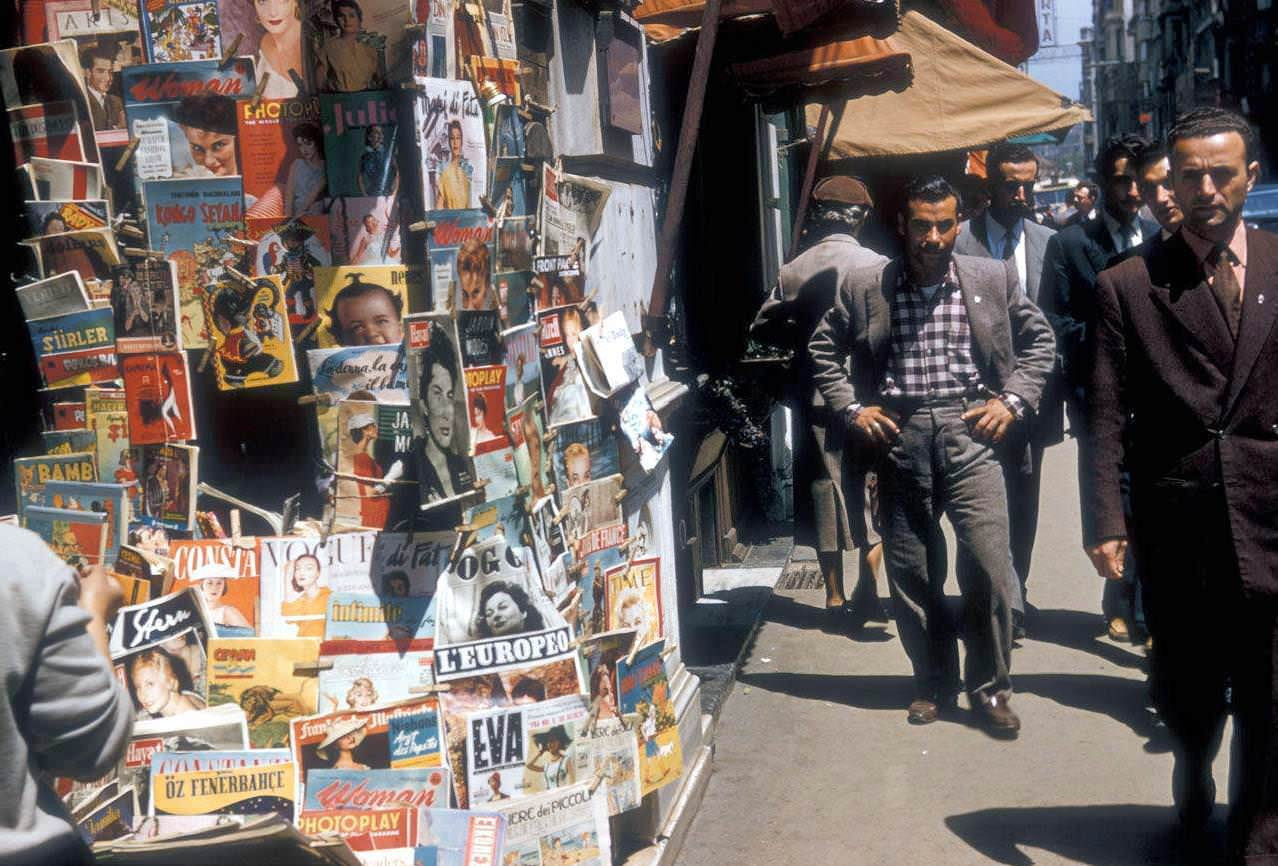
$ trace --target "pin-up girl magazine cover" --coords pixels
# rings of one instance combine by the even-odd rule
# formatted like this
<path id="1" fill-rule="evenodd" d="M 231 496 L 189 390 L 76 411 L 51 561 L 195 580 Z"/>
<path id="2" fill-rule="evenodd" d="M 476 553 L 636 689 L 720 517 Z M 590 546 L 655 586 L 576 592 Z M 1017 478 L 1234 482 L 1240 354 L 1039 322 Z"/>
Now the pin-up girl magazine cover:
<path id="1" fill-rule="evenodd" d="M 414 82 L 420 87 L 414 101 L 414 119 L 422 158 L 421 175 L 426 210 L 455 210 L 481 207 L 480 198 L 488 193 L 488 158 L 484 120 L 480 102 L 471 82 L 415 77 Z"/>

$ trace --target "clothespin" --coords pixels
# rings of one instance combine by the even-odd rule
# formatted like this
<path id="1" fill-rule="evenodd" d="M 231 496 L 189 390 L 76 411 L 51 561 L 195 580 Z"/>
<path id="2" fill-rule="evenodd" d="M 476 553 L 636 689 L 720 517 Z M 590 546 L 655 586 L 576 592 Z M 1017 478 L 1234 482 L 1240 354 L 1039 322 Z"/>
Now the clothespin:
<path id="1" fill-rule="evenodd" d="M 225 52 L 219 64 L 219 70 L 223 71 L 230 67 L 233 63 L 237 54 L 243 38 L 243 32 L 237 34 Z"/>
<path id="2" fill-rule="evenodd" d="M 416 233 L 422 232 L 436 227 L 436 222 L 432 220 L 422 220 L 410 224 L 407 228 L 409 232 Z"/>
<path id="3" fill-rule="evenodd" d="M 635 657 L 641 648 L 639 644 L 637 631 L 633 639 L 632 646 L 627 656 L 626 661 L 627 666 L 633 665 Z"/>
<path id="4" fill-rule="evenodd" d="M 543 441 L 553 441 L 559 434 L 559 427 L 552 427 L 551 429 L 543 434 Z"/>
<path id="5" fill-rule="evenodd" d="M 163 259 L 164 255 L 160 252 L 154 250 L 128 247 L 124 247 L 122 250 L 125 255 L 134 258 L 150 258 Z"/>
<path id="6" fill-rule="evenodd" d="M 256 283 L 248 276 L 240 272 L 236 269 L 228 266 L 225 269 L 235 280 L 250 288 L 256 287 Z"/>
<path id="7" fill-rule="evenodd" d="M 238 508 L 232 508 L 229 515 L 230 523 L 232 546 L 240 547 L 241 542 L 242 526 L 241 513 Z"/>
<path id="8" fill-rule="evenodd" d="M 295 676 L 309 676 L 314 675 L 323 670 L 331 670 L 334 666 L 334 661 L 330 658 L 322 657 L 314 661 L 295 662 L 293 668 L 293 672 Z"/>
<path id="9" fill-rule="evenodd" d="M 624 487 L 619 489 L 613 498 L 615 504 L 619 504 L 624 501 L 624 500 L 628 494 L 628 490 Z"/>
<path id="10" fill-rule="evenodd" d="M 598 788 L 606 780 L 607 775 L 603 768 L 600 768 L 597 773 L 588 790 L 588 794 L 593 795 Z"/>
<path id="11" fill-rule="evenodd" d="M 546 486 L 545 491 L 545 495 L 549 496 L 554 494 L 557 488 L 555 484 L 551 484 Z"/>
<path id="12" fill-rule="evenodd" d="M 537 168 L 534 164 L 525 162 L 521 162 L 520 167 L 522 171 L 529 173 L 535 173 Z"/>
<path id="13" fill-rule="evenodd" d="M 405 25 L 404 28 L 405 32 L 412 33 L 420 33 L 425 31 L 425 24 L 421 22 L 416 22 Z"/>
<path id="14" fill-rule="evenodd" d="M 315 332 L 319 326 L 321 321 L 320 317 L 317 315 L 310 324 L 305 327 L 295 338 L 295 342 L 299 343 L 303 342 Z"/>
<path id="15" fill-rule="evenodd" d="M 556 112 L 556 107 L 543 105 L 530 98 L 525 95 L 524 106 L 533 111 L 536 111 L 546 115 L 550 115 Z"/>
<path id="16" fill-rule="evenodd" d="M 297 405 L 304 405 L 317 404 L 325 408 L 333 406 L 333 395 L 326 393 L 320 393 L 300 396 L 297 400 Z"/>
<path id="17" fill-rule="evenodd" d="M 124 235 L 141 239 L 145 237 L 145 233 L 135 226 L 120 223 L 116 229 L 117 233 Z"/>
<path id="18" fill-rule="evenodd" d="M 434 683 L 434 684 L 410 687 L 408 691 L 412 694 L 431 694 L 442 693 L 451 691 L 451 684 L 447 683 Z"/>
<path id="19" fill-rule="evenodd" d="M 496 209 L 486 195 L 481 195 L 479 199 L 482 210 L 491 218 L 496 218 Z"/>
<path id="20" fill-rule="evenodd" d="M 678 643 L 669 645 L 662 651 L 660 655 L 663 660 L 670 656 L 674 652 L 678 649 Z"/>
<path id="21" fill-rule="evenodd" d="M 230 243 L 248 247 L 254 247 L 259 246 L 259 241 L 242 238 L 228 234 L 227 239 Z"/>
<path id="22" fill-rule="evenodd" d="M 265 94 L 265 90 L 270 79 L 271 75 L 270 71 L 265 71 L 258 83 L 254 95 L 251 102 L 251 106 L 254 110 L 259 106 L 261 101 Z"/>
<path id="23" fill-rule="evenodd" d="M 551 526 L 557 527 L 560 523 L 566 519 L 570 512 L 565 510 L 558 513 L 551 522 Z"/>
<path id="24" fill-rule="evenodd" d="M 425 87 L 420 83 L 413 79 L 409 79 L 406 81 L 400 82 L 399 86 L 401 90 L 420 92 L 425 92 Z"/>
<path id="25" fill-rule="evenodd" d="M 133 157 L 141 141 L 140 137 L 136 136 L 130 138 L 127 146 L 116 161 L 115 168 L 116 172 L 122 172 L 127 164 Z"/>
<path id="26" fill-rule="evenodd" d="M 298 91 L 298 97 L 308 96 L 308 89 L 304 80 L 297 70 L 289 67 L 288 74 Z"/>

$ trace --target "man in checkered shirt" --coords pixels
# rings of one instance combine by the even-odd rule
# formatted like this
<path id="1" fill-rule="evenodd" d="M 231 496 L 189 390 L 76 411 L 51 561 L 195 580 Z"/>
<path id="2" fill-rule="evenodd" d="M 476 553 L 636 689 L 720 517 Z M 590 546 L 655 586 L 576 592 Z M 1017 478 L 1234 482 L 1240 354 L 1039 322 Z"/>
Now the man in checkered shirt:
<path id="1" fill-rule="evenodd" d="M 1007 503 L 999 451 L 1010 429 L 1035 412 L 1055 357 L 1054 335 L 1045 317 L 1020 289 L 1014 262 L 952 254 L 959 229 L 957 193 L 946 180 L 935 176 L 911 183 L 899 228 L 905 242 L 905 257 L 848 274 L 809 344 L 815 379 L 832 413 L 851 428 L 853 447 L 870 450 L 878 470 L 881 530 L 899 634 L 913 667 L 916 696 L 906 716 L 912 724 L 928 724 L 953 707 L 962 687 L 984 728 L 995 737 L 1015 738 L 1021 723 L 1009 706 L 1012 603 L 1017 579 L 1010 559 Z M 943 514 L 950 516 L 965 561 L 957 573 L 963 598 L 963 634 L 967 652 L 960 686 L 956 627 L 945 605 L 946 552 L 939 522 Z"/>

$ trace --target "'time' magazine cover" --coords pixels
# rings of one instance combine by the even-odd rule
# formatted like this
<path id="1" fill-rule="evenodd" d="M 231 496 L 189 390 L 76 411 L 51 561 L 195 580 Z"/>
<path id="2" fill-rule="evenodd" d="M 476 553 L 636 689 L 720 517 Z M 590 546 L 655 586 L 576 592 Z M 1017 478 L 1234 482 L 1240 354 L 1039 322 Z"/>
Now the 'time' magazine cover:
<path id="1" fill-rule="evenodd" d="M 284 292 L 279 276 L 253 278 L 251 286 L 242 286 L 238 280 L 225 280 L 209 288 L 204 297 L 205 318 L 213 345 L 213 363 L 219 390 L 235 390 L 296 382 L 298 378 L 294 358 L 292 339 L 285 308 Z"/>

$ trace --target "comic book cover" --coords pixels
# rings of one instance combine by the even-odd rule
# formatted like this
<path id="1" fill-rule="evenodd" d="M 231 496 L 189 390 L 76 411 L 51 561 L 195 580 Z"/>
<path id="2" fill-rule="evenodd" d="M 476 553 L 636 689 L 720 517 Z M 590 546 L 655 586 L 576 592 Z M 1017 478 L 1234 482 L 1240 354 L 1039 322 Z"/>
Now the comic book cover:
<path id="1" fill-rule="evenodd" d="M 251 100 L 241 99 L 236 104 L 238 141 L 247 220 L 270 219 L 276 222 L 306 216 L 324 216 L 328 199 L 323 132 L 318 98 L 312 97 L 292 99 L 263 99 L 255 106 Z"/>
<path id="2" fill-rule="evenodd" d="M 88 388 L 86 392 L 86 425 L 93 431 L 97 470 L 99 479 L 125 485 L 129 491 L 131 515 L 139 515 L 142 511 L 141 488 L 138 482 L 136 453 L 131 447 L 128 435 L 128 413 L 125 390 L 116 388 Z"/>
<path id="3" fill-rule="evenodd" d="M 434 697 L 417 697 L 412 700 L 360 709 L 324 713 L 290 720 L 290 747 L 309 800 L 315 788 L 310 774 L 320 770 L 340 771 L 347 768 L 412 770 L 421 766 L 422 756 L 405 747 L 415 741 L 424 742 L 434 736 L 438 742 L 439 721 L 438 704 Z M 345 808 L 352 804 L 344 802 L 306 808 Z M 390 804 L 365 802 L 358 805 L 378 807 Z M 390 732 L 395 719 L 402 721 L 395 723 L 395 736 Z"/>
<path id="4" fill-rule="evenodd" d="M 367 807 L 380 808 L 399 806 L 415 809 L 423 809 L 447 804 L 450 778 L 450 770 L 442 767 L 415 767 L 411 768 L 316 769 L 309 771 L 305 788 L 304 809 L 311 811 L 337 810 L 354 807 Z"/>
<path id="5" fill-rule="evenodd" d="M 457 312 L 458 329 L 461 345 L 461 351 L 464 365 L 468 368 L 483 367 L 503 364 L 500 311 L 496 309 L 490 310 L 462 310 Z"/>
<path id="6" fill-rule="evenodd" d="M 529 323 L 518 328 L 506 331 L 502 337 L 503 362 L 506 367 L 506 405 L 509 410 L 519 407 L 529 398 L 540 398 L 541 390 L 538 335 L 535 324 Z"/>
<path id="7" fill-rule="evenodd" d="M 339 434 L 338 401 L 352 395 L 393 403 L 408 402 L 407 371 L 403 345 L 391 344 L 310 350 L 306 354 L 313 389 L 316 394 L 329 396 L 332 402 L 316 404 L 316 417 L 324 459 L 327 466 L 337 466 Z"/>
<path id="8" fill-rule="evenodd" d="M 106 514 L 107 532 L 104 551 L 107 562 L 113 562 L 119 554 L 120 547 L 126 535 L 130 514 L 130 501 L 131 486 L 105 482 L 78 482 L 50 480 L 45 486 L 43 494 L 44 503 L 51 507 Z"/>
<path id="9" fill-rule="evenodd" d="M 195 0 L 191 2 L 168 2 L 164 0 L 149 0 L 142 5 L 142 28 L 149 61 L 154 64 L 182 61 L 202 61 L 220 58 L 222 49 L 217 4 L 214 0 Z"/>
<path id="10" fill-rule="evenodd" d="M 24 319 L 41 319 L 89 310 L 90 302 L 79 274 L 73 271 L 14 288 Z"/>
<path id="11" fill-rule="evenodd" d="M 328 641 L 379 641 L 388 640 L 403 644 L 432 637 L 435 630 L 432 598 L 423 596 L 384 596 L 372 593 L 334 592 L 329 595 L 324 638 Z"/>
<path id="12" fill-rule="evenodd" d="M 16 490 L 16 501 L 19 514 L 29 505 L 42 505 L 45 486 L 51 481 L 97 482 L 96 464 L 93 453 L 87 453 L 25 457 L 13 459 Z"/>
<path id="13" fill-rule="evenodd" d="M 494 708 L 537 702 L 584 693 L 579 657 L 574 653 L 572 658 L 495 673 L 483 674 L 449 681 L 449 691 L 440 693 L 439 699 L 444 726 L 448 764 L 453 769 L 454 791 L 458 803 L 468 803 L 468 788 L 466 766 L 466 715 L 472 712 Z"/>
<path id="14" fill-rule="evenodd" d="M 87 423 L 84 401 L 61 401 L 53 403 L 54 430 L 61 430 L 85 427 Z"/>
<path id="15" fill-rule="evenodd" d="M 85 159 L 74 103 L 67 99 L 54 102 L 8 108 L 7 113 L 15 164 L 23 164 L 33 157 L 44 157 L 67 160 L 79 161 Z"/>
<path id="16" fill-rule="evenodd" d="M 427 211 L 481 208 L 480 198 L 488 193 L 488 157 L 485 127 L 481 104 L 470 81 L 445 80 L 438 78 L 415 78 L 414 82 L 421 87 L 414 97 L 414 122 L 420 146 L 423 199 Z"/>
<path id="17" fill-rule="evenodd" d="M 248 815 L 277 814 L 292 820 L 296 806 L 296 773 L 287 748 L 254 748 L 249 750 L 229 751 L 161 751 L 151 755 L 149 808 L 152 815 L 190 815 L 229 814 Z"/>
<path id="18" fill-rule="evenodd" d="M 396 157 L 399 133 L 399 127 L 393 92 L 388 91 L 333 94 L 320 96 L 329 195 L 335 196 L 392 196 L 397 191 L 399 181 Z"/>
<path id="19" fill-rule="evenodd" d="M 464 550 L 441 578 L 436 592 L 438 631 L 436 637 L 437 645 L 464 643 L 482 639 L 539 631 L 564 625 L 563 617 L 543 592 L 531 550 L 501 536 L 495 536 Z"/>
<path id="20" fill-rule="evenodd" d="M 317 331 L 320 347 L 383 345 L 396 345 L 403 341 L 403 318 L 409 312 L 424 306 L 423 274 L 420 268 L 399 265 L 389 266 L 367 266 L 319 267 L 314 269 L 316 294 L 322 323 Z"/>
<path id="21" fill-rule="evenodd" d="M 79 126 L 78 135 L 86 163 L 96 163 L 99 157 L 77 44 L 73 40 L 64 38 L 57 41 L 0 50 L 0 95 L 6 108 L 71 101 Z M 90 195 L 52 196 L 62 198 L 93 198 L 98 196 L 94 193 Z"/>
<path id="22" fill-rule="evenodd" d="M 639 651 L 631 662 L 621 658 L 617 661 L 618 693 L 621 712 L 632 723 L 640 748 L 641 791 L 644 796 L 679 778 L 682 772 L 681 742 L 663 659 L 664 641 L 658 641 Z"/>
<path id="23" fill-rule="evenodd" d="M 298 217 L 283 221 L 272 219 L 246 219 L 248 239 L 255 241 L 252 275 L 258 277 L 277 275 L 281 278 L 290 325 L 308 326 L 315 318 L 317 310 L 315 292 L 315 268 L 330 266 L 332 262 L 329 246 L 329 224 L 328 215 Z"/>
<path id="24" fill-rule="evenodd" d="M 637 382 L 629 391 L 623 391 L 620 399 L 619 426 L 629 446 L 630 453 L 638 462 L 644 472 L 652 472 L 674 441 L 674 436 L 665 430 L 660 416 L 653 407 L 642 384 Z"/>
<path id="25" fill-rule="evenodd" d="M 139 456 L 140 484 L 142 492 L 142 515 L 156 525 L 172 530 L 189 531 L 193 527 L 195 518 L 196 490 L 198 482 L 198 447 L 179 444 L 143 445 L 135 449 Z"/>
<path id="26" fill-rule="evenodd" d="M 26 198 L 41 201 L 81 200 L 100 198 L 104 190 L 101 168 L 98 164 L 33 157 L 24 168 L 31 184 L 29 188 L 20 190 Z"/>
<path id="27" fill-rule="evenodd" d="M 504 335 L 510 333 L 512 329 L 521 327 L 531 322 L 533 317 L 530 290 L 532 275 L 530 271 L 509 271 L 495 274 L 494 280 L 501 317 L 501 323 Z"/>
<path id="28" fill-rule="evenodd" d="M 371 591 L 373 553 L 378 532 L 371 530 L 334 533 L 325 540 L 317 536 L 293 536 L 261 539 L 261 594 L 259 634 L 265 637 L 323 637 L 329 595 L 334 592 L 354 592 Z"/>
<path id="29" fill-rule="evenodd" d="M 607 866 L 613 861 L 605 791 L 590 779 L 507 804 L 489 804 L 491 808 L 506 819 L 505 851 L 512 863 L 527 864 L 571 863 L 577 866 Z"/>
<path id="30" fill-rule="evenodd" d="M 315 89 L 323 93 L 347 93 L 385 89 L 393 82 L 405 80 L 409 74 L 411 34 L 407 29 L 412 20 L 412 4 L 389 0 L 365 0 L 358 6 L 358 14 L 343 15 L 329 3 L 313 0 L 305 6 L 305 21 L 313 63 L 312 75 Z"/>
<path id="31" fill-rule="evenodd" d="M 506 426 L 510 436 L 517 483 L 522 488 L 527 488 L 526 492 L 530 502 L 537 502 L 547 495 L 554 487 L 552 460 L 541 417 L 538 407 L 540 400 L 538 396 L 528 396 L 522 403 L 508 411 Z"/>
<path id="32" fill-rule="evenodd" d="M 192 590 L 162 597 L 134 607 L 121 608 L 110 637 L 111 658 L 117 678 L 125 685 L 132 701 L 136 719 L 155 719 L 173 716 L 205 708 L 207 691 L 207 649 L 210 626 L 204 617 L 200 600 Z"/>
<path id="33" fill-rule="evenodd" d="M 593 478 L 607 477 L 621 471 L 615 437 L 607 424 L 599 418 L 566 425 L 560 428 L 553 444 L 553 458 L 560 491 L 565 491 L 572 487 L 589 481 Z"/>
<path id="34" fill-rule="evenodd" d="M 42 431 L 41 436 L 45 455 L 87 452 L 94 452 L 96 445 L 96 440 L 94 432 L 88 429 L 67 429 L 59 430 Z"/>
<path id="35" fill-rule="evenodd" d="M 469 800 L 465 807 L 495 808 L 507 800 L 515 800 L 589 779 L 586 752 L 580 747 L 588 714 L 586 699 L 579 694 L 535 704 L 478 711 L 466 715 L 466 754 Z"/>
<path id="36" fill-rule="evenodd" d="M 24 222 L 25 237 L 29 238 L 108 226 L 109 206 L 104 199 L 78 201 L 25 201 L 22 207 Z"/>
<path id="37" fill-rule="evenodd" d="M 378 704 L 402 701 L 417 697 L 434 682 L 432 670 L 433 659 L 431 639 L 410 641 L 406 646 L 402 641 L 324 641 L 319 651 L 325 662 L 333 665 L 318 671 L 319 712 L 332 713 L 342 709 L 363 709 Z"/>
<path id="38" fill-rule="evenodd" d="M 413 414 L 415 465 L 420 507 L 433 507 L 467 494 L 474 486 L 473 468 L 470 458 L 470 433 L 465 385 L 455 324 L 447 312 L 414 314 L 406 318 L 407 334 L 405 345 L 408 363 L 409 389 Z"/>
<path id="39" fill-rule="evenodd" d="M 235 390 L 292 383 L 298 380 L 293 351 L 292 334 L 288 323 L 283 286 L 278 276 L 253 278 L 251 287 L 244 286 L 238 280 L 228 279 L 209 287 L 203 297 L 204 316 L 211 346 L 215 376 L 219 390 Z"/>
<path id="40" fill-rule="evenodd" d="M 69 271 L 75 271 L 84 279 L 93 297 L 92 281 L 108 281 L 108 291 L 112 268 L 120 263 L 121 259 L 113 231 L 106 228 L 91 228 L 44 236 L 21 242 L 24 246 L 34 251 L 42 278 Z"/>
<path id="41" fill-rule="evenodd" d="M 298 829 L 306 835 L 336 835 L 343 838 L 352 851 L 358 852 L 410 847 L 418 832 L 418 811 L 405 807 L 378 809 L 345 809 L 302 811 L 296 821 Z"/>
<path id="42" fill-rule="evenodd" d="M 75 42 L 86 87 L 91 118 L 98 146 L 126 144 L 128 137 L 124 118 L 120 72 L 124 67 L 145 62 L 137 3 L 126 0 L 46 0 L 44 6 L 49 40 L 71 39 Z"/>
<path id="43" fill-rule="evenodd" d="M 149 181 L 143 184 L 150 247 L 175 265 L 180 299 L 180 342 L 185 349 L 206 348 L 208 344 L 203 302 L 207 288 L 228 277 L 226 267 L 240 268 L 240 250 L 229 240 L 244 231 L 242 200 L 239 179 L 234 177 Z"/>
<path id="44" fill-rule="evenodd" d="M 236 99 L 251 97 L 254 90 L 253 59 L 238 56 L 223 70 L 219 59 L 199 59 L 177 63 L 158 60 L 150 64 L 126 67 L 122 72 L 125 115 L 130 136 L 140 140 L 133 163 L 138 178 L 149 181 L 155 179 L 230 177 L 240 175 L 237 147 Z"/>
<path id="45" fill-rule="evenodd" d="M 256 92 L 264 98 L 279 99 L 298 97 L 299 89 L 308 90 L 308 65 L 305 61 L 304 32 L 302 8 L 284 0 L 272 3 L 248 3 L 241 0 L 218 0 L 218 15 L 224 52 L 253 57 L 257 68 Z"/>
<path id="46" fill-rule="evenodd" d="M 313 672 L 298 674 L 294 665 L 314 663 L 320 654 L 320 641 L 310 638 L 232 638 L 219 637 L 209 640 L 209 706 L 232 703 L 244 710 L 247 721 L 251 746 L 256 749 L 287 747 L 289 740 L 289 721 L 294 718 L 313 715 L 319 710 L 318 694 L 319 684 Z"/>
<path id="47" fill-rule="evenodd" d="M 568 305 L 539 311 L 536 317 L 538 322 L 542 380 L 548 423 L 552 426 L 570 424 L 594 417 L 588 390 L 574 357 L 581 332 L 587 325 L 585 315 L 577 305 Z"/>
<path id="48" fill-rule="evenodd" d="M 108 534 L 108 521 L 106 513 L 31 505 L 23 507 L 21 518 L 24 526 L 42 538 L 54 553 L 70 565 L 79 569 L 107 563 L 105 542 Z"/>
<path id="49" fill-rule="evenodd" d="M 471 445 L 475 454 L 481 454 L 509 447 L 510 441 L 505 429 L 505 410 L 504 405 L 506 368 L 501 364 L 494 366 L 468 368 L 464 371 L 466 386 Z"/>
<path id="50" fill-rule="evenodd" d="M 181 353 L 148 353 L 125 356 L 120 364 L 125 393 L 128 416 L 128 434 L 131 445 L 136 446 L 195 439 L 196 434 L 189 382 L 190 377 L 186 356 Z"/>
<path id="51" fill-rule="evenodd" d="M 329 241 L 334 264 L 363 265 L 397 265 L 403 262 L 399 195 L 378 196 L 347 196 L 334 199 L 328 215 Z"/>
<path id="52" fill-rule="evenodd" d="M 138 792 L 140 812 L 149 811 L 151 758 L 156 754 L 163 752 L 191 751 L 244 750 L 250 748 L 244 712 L 231 704 L 170 717 L 137 720 L 124 755 L 119 764 L 118 772 L 121 782 L 135 788 Z"/>
<path id="53" fill-rule="evenodd" d="M 119 376 L 112 311 L 108 308 L 98 308 L 28 321 L 27 325 L 44 387 L 53 389 L 87 385 L 110 380 Z"/>
<path id="54" fill-rule="evenodd" d="M 260 585 L 258 542 L 256 538 L 243 538 L 238 545 L 227 539 L 176 540 L 170 541 L 169 556 L 172 561 L 169 571 L 173 592 L 191 588 L 198 590 L 204 602 L 207 614 L 220 637 L 250 637 L 255 633 Z"/>
<path id="55" fill-rule="evenodd" d="M 432 212 L 427 234 L 427 250 L 430 270 L 433 308 L 437 310 L 496 310 L 499 306 L 492 280 L 492 264 L 494 260 L 494 227 L 490 218 L 481 209 Z"/>
<path id="56" fill-rule="evenodd" d="M 147 258 L 128 262 L 113 269 L 112 306 L 114 317 L 116 348 L 119 355 L 130 354 L 180 351 L 182 347 L 177 319 L 179 303 L 176 266 L 172 262 Z"/>

